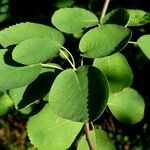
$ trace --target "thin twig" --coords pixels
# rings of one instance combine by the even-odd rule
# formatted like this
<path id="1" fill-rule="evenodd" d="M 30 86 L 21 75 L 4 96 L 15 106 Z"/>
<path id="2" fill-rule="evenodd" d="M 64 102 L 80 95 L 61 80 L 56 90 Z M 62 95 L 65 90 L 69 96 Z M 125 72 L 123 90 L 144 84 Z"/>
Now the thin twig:
<path id="1" fill-rule="evenodd" d="M 136 45 L 137 43 L 138 42 L 130 41 L 128 43 Z"/>
<path id="2" fill-rule="evenodd" d="M 64 47 L 61 48 L 66 51 L 70 56 L 72 60 L 73 65 L 75 66 L 75 61 L 71 53 Z"/>
<path id="3" fill-rule="evenodd" d="M 90 150 L 94 150 L 94 146 L 91 140 L 90 133 L 89 123 L 85 123 L 85 129 L 86 139 L 89 146 Z"/>
<path id="4" fill-rule="evenodd" d="M 57 65 L 50 63 L 52 64 L 42 64 L 40 65 L 44 68 L 48 68 L 53 69 L 51 68 L 62 70 L 64 70 L 60 67 L 62 66 L 55 66 Z"/>
<path id="5" fill-rule="evenodd" d="M 106 13 L 110 0 L 105 0 L 105 1 L 102 11 L 100 18 L 100 23 L 102 23 L 102 21 Z"/>
<path id="6" fill-rule="evenodd" d="M 84 63 L 83 59 L 85 58 L 81 57 L 81 66 L 85 65 L 84 64 Z"/>
<path id="7" fill-rule="evenodd" d="M 67 60 L 70 64 L 74 70 L 76 70 L 75 66 L 70 60 L 65 53 L 61 50 L 60 51 L 62 54 Z"/>

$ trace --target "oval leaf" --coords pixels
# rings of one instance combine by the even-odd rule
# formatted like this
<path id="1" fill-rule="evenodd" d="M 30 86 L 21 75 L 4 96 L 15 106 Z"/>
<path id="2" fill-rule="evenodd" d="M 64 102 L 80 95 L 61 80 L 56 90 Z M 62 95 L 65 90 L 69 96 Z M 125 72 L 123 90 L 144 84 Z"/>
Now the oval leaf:
<path id="1" fill-rule="evenodd" d="M 107 25 L 102 25 L 93 29 L 92 29 L 85 34 L 81 39 L 79 46 L 80 50 L 83 54 L 82 54 L 84 57 L 95 58 L 103 57 L 111 54 L 115 52 L 119 51 L 125 47 L 131 37 L 131 31 L 128 29 L 118 25 L 112 24 L 105 24 Z"/>
<path id="2" fill-rule="evenodd" d="M 13 101 L 12 100 L 7 94 L 2 94 L 4 95 L 0 96 L 0 116 L 2 116 L 6 114 L 13 105 Z"/>
<path id="3" fill-rule="evenodd" d="M 100 128 L 101 129 L 97 129 L 90 131 L 90 133 L 91 139 L 94 145 L 94 150 L 116 150 L 116 149 L 113 142 L 109 137 L 105 131 Z M 78 150 L 90 150 L 86 139 L 85 134 L 80 141 L 78 146 L 77 149 Z"/>
<path id="4" fill-rule="evenodd" d="M 83 125 L 82 123 L 79 123 L 64 119 L 63 119 L 58 116 L 53 112 L 52 111 L 48 105 L 46 105 L 42 110 L 41 112 L 34 116 L 29 119 L 27 127 L 27 131 L 32 144 L 37 148 L 40 150 L 65 150 L 70 147 L 72 143 L 81 129 Z"/>
<path id="5" fill-rule="evenodd" d="M 150 59 L 150 35 L 145 35 L 141 37 L 140 37 L 137 42 L 138 45 L 146 56 Z"/>
<path id="6" fill-rule="evenodd" d="M 108 84 L 106 78 L 102 72 L 98 69 L 96 67 L 88 66 L 82 66 L 77 69 L 77 72 L 72 69 L 68 69 L 59 74 L 56 78 L 53 84 L 49 94 L 49 102 L 52 109 L 53 110 L 61 117 L 75 121 L 84 122 L 90 122 L 96 119 L 101 115 L 105 108 L 107 104 L 108 96 Z"/>
<path id="7" fill-rule="evenodd" d="M 106 15 L 103 19 L 102 22 L 102 24 L 115 24 L 124 26 L 127 25 L 127 24 L 129 20 L 129 16 L 130 18 L 128 11 L 125 9 L 121 9 L 123 8 L 119 9 L 115 9 L 110 12 L 107 14 Z"/>
<path id="8" fill-rule="evenodd" d="M 127 124 L 134 124 L 140 122 L 144 115 L 144 110 L 145 106 L 143 98 L 133 89 L 129 88 L 125 88 L 125 89 L 118 93 L 112 94 L 109 99 L 108 106 L 112 113 L 116 118 L 117 119 L 121 122 Z"/>
<path id="9" fill-rule="evenodd" d="M 142 10 L 134 9 L 129 9 L 127 10 L 130 16 L 130 20 L 129 21 L 128 26 L 140 26 L 145 24 L 150 23 L 150 13 L 148 13 Z"/>
<path id="10" fill-rule="evenodd" d="M 99 58 L 95 59 L 93 65 L 98 68 L 104 72 L 109 82 L 111 92 L 118 92 L 122 90 L 126 87 L 130 86 L 132 83 L 133 78 L 133 74 L 132 70 L 127 61 L 125 57 L 120 53 L 116 53 L 116 54 L 109 56 L 101 58 Z"/>
<path id="11" fill-rule="evenodd" d="M 96 16 L 91 12 L 87 10 L 80 8 L 63 8 L 58 10 L 53 14 L 52 21 L 53 25 L 61 31 L 67 33 L 78 33 L 82 32 L 85 28 L 93 26 L 98 24 L 98 20 Z"/>
<path id="12" fill-rule="evenodd" d="M 9 15 L 8 16 L 9 4 L 9 0 L 1 0 L 0 3 L 0 23 L 4 21 L 5 19 L 6 21 L 6 19 Z"/>
<path id="13" fill-rule="evenodd" d="M 24 41 L 25 40 L 33 38 L 47 38 L 57 42 L 61 44 L 65 43 L 64 42 L 64 37 L 61 32 L 60 32 L 55 29 L 51 28 L 51 27 L 40 24 L 35 23 L 31 23 L 27 22 L 28 23 L 22 23 L 11 26 L 10 27 L 5 29 L 1 31 L 0 32 L 0 44 L 4 47 L 11 46 L 9 45 L 19 44 L 19 43 Z"/>
<path id="14" fill-rule="evenodd" d="M 22 42 L 14 48 L 12 55 L 13 59 L 18 62 L 22 64 L 24 64 L 28 65 L 40 63 L 49 60 L 47 59 L 51 59 L 55 56 L 56 56 L 61 47 L 61 44 L 58 43 L 49 39 L 41 38 L 34 38 L 32 39 L 26 40 Z"/>
<path id="15" fill-rule="evenodd" d="M 1 67 L 0 74 L 0 91 L 4 91 L 8 89 L 17 88 L 24 86 L 30 83 L 37 78 L 40 73 L 42 67 L 40 66 L 42 65 L 33 65 L 22 67 L 13 67 L 6 64 L 5 63 L 3 59 L 4 53 L 5 55 L 6 50 L 0 50 L 0 69 Z"/>

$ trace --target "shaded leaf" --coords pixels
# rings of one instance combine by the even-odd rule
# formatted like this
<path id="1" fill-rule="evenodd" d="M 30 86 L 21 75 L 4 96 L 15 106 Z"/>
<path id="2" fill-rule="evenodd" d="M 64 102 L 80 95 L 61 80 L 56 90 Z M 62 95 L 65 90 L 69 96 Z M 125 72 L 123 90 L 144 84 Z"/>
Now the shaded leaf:
<path id="1" fill-rule="evenodd" d="M 82 8 L 64 8 L 57 10 L 52 17 L 52 21 L 53 25 L 61 31 L 67 33 L 78 33 L 82 32 L 85 28 L 93 26 L 98 24 L 98 20 L 96 16 L 91 12 Z"/>
<path id="2" fill-rule="evenodd" d="M 42 109 L 42 111 L 41 112 L 34 116 L 29 119 L 27 127 L 27 131 L 32 144 L 37 148 L 40 150 L 65 150 L 70 147 L 70 146 L 80 131 L 83 125 L 82 123 L 79 123 L 64 119 L 61 118 L 54 113 L 50 108 L 48 104 Z"/>
<path id="3" fill-rule="evenodd" d="M 47 38 L 57 42 L 61 44 L 65 43 L 64 42 L 64 37 L 61 32 L 60 32 L 55 29 L 51 28 L 51 27 L 40 24 L 35 23 L 31 23 L 27 22 L 28 23 L 22 23 L 11 26 L 8 28 L 3 29 L 5 30 L 0 31 L 0 44 L 4 47 L 11 46 L 9 45 L 19 44 L 19 43 L 24 41 L 25 40 L 33 38 Z"/>
<path id="4" fill-rule="evenodd" d="M 142 10 L 134 9 L 129 9 L 127 10 L 130 16 L 130 20 L 129 21 L 128 26 L 140 26 L 145 24 L 150 23 L 150 13 L 148 13 Z"/>
<path id="5" fill-rule="evenodd" d="M 97 150 L 116 150 L 116 149 L 113 142 L 109 137 L 105 131 L 101 129 L 96 129 L 91 131 L 90 130 L 90 135 L 93 143 L 94 145 L 94 149 Z M 78 148 L 77 146 L 77 150 L 90 150 L 88 145 L 86 139 L 85 135 L 84 135 L 79 143 Z"/>
<path id="6" fill-rule="evenodd" d="M 133 74 L 132 70 L 127 61 L 125 57 L 120 53 L 115 53 L 117 54 L 113 54 L 113 55 L 101 58 L 98 58 L 94 60 L 93 65 L 98 68 L 104 72 L 109 82 L 110 88 L 112 93 L 113 92 L 118 92 L 122 90 L 126 87 L 130 86 L 132 83 L 133 78 Z"/>
<path id="7" fill-rule="evenodd" d="M 9 0 L 1 0 L 0 3 L 0 23 L 4 21 L 5 19 L 6 21 L 6 19 L 9 15 L 8 14 L 9 4 Z"/>
<path id="8" fill-rule="evenodd" d="M 54 2 L 54 6 L 55 6 L 59 8 L 68 7 L 72 5 L 73 5 L 75 0 L 55 0 Z"/>
<path id="9" fill-rule="evenodd" d="M 74 120 L 72 121 L 90 122 L 98 118 L 103 112 L 106 107 L 108 98 L 108 84 L 106 78 L 102 72 L 98 69 L 96 67 L 90 66 L 81 66 L 75 71 L 72 69 L 68 69 L 60 73 L 55 80 L 50 91 L 49 96 L 49 102 L 52 109 L 55 112 L 60 116 L 67 119 Z"/>
<path id="10" fill-rule="evenodd" d="M 41 65 L 33 65 L 22 67 L 13 67 L 6 64 L 5 63 L 3 58 L 6 51 L 7 50 L 0 50 L 0 70 L 1 68 L 0 75 L 0 90 L 3 91 L 7 90 L 8 89 L 17 88 L 22 87 L 30 83 L 37 78 L 40 73 L 41 69 Z"/>
<path id="11" fill-rule="evenodd" d="M 128 11 L 125 9 L 121 9 L 123 8 L 119 9 L 115 9 L 110 12 L 107 14 L 106 15 L 103 19 L 102 22 L 102 24 L 115 24 L 124 26 L 127 25 L 127 24 L 129 20 L 129 16 L 130 18 Z"/>
<path id="12" fill-rule="evenodd" d="M 40 63 L 49 60 L 47 59 L 51 59 L 56 56 L 59 51 L 61 47 L 61 44 L 58 43 L 49 39 L 41 38 L 31 38 L 33 39 L 26 40 L 22 42 L 14 48 L 12 55 L 13 59 L 18 62 L 24 64 L 28 65 Z"/>
<path id="13" fill-rule="evenodd" d="M 146 56 L 150 59 L 150 35 L 145 35 L 141 37 L 140 37 L 137 42 L 138 45 Z"/>
<path id="14" fill-rule="evenodd" d="M 81 38 L 79 46 L 81 52 L 84 57 L 93 58 L 97 58 L 106 56 L 121 50 L 122 49 L 126 46 L 128 42 L 131 37 L 131 31 L 128 29 L 118 25 L 112 24 L 105 24 L 107 25 L 102 25 L 99 27 L 94 28 L 89 31 Z"/>
<path id="15" fill-rule="evenodd" d="M 144 110 L 145 106 L 144 101 L 140 94 L 139 94 L 133 89 L 129 88 L 125 88 L 125 89 L 118 93 L 115 93 L 111 95 L 109 99 L 108 106 L 112 113 L 116 118 L 118 120 L 123 123 L 128 124 L 134 124 L 138 122 L 143 118 L 144 114 Z"/>
<path id="16" fill-rule="evenodd" d="M 17 109 L 21 109 L 36 101 L 37 100 L 41 99 L 42 98 L 47 95 L 47 94 L 49 91 L 54 80 L 57 75 L 56 73 L 52 72 L 46 72 L 41 74 L 34 80 L 34 81 L 27 86 L 15 89 L 12 89 L 11 91 L 11 95 L 14 100 L 15 106 Z"/>

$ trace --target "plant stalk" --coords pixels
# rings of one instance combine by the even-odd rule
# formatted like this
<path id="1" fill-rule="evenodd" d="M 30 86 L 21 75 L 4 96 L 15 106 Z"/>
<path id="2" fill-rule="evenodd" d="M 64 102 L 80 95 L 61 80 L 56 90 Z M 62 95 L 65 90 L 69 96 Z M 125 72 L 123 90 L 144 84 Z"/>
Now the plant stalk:
<path id="1" fill-rule="evenodd" d="M 85 123 L 85 129 L 86 139 L 89 146 L 90 150 L 94 150 L 94 146 L 91 139 L 90 134 L 90 130 L 89 123 Z"/>
<path id="2" fill-rule="evenodd" d="M 75 66 L 75 61 L 71 53 L 64 47 L 61 48 L 66 51 L 70 56 L 72 60 L 73 65 Z"/>
<path id="3" fill-rule="evenodd" d="M 131 41 L 127 42 L 131 44 L 137 45 L 137 42 Z"/>
<path id="4" fill-rule="evenodd" d="M 104 4 L 100 18 L 100 23 L 102 23 L 102 21 L 105 15 L 108 8 L 109 2 L 110 4 L 110 0 L 105 0 Z"/>
<path id="5" fill-rule="evenodd" d="M 70 64 L 74 70 L 76 70 L 75 66 L 66 55 L 61 49 L 60 51 Z"/>

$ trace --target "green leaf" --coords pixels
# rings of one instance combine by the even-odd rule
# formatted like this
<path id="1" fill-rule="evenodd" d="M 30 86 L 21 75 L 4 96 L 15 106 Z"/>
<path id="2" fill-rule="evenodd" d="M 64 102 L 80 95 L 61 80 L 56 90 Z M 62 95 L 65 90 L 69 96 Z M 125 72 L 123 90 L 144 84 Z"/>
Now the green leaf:
<path id="1" fill-rule="evenodd" d="M 9 15 L 8 14 L 9 4 L 9 0 L 1 0 L 0 3 L 0 23 L 7 19 L 7 18 Z"/>
<path id="2" fill-rule="evenodd" d="M 32 39 L 26 40 L 22 42 L 14 48 L 12 55 L 13 59 L 18 62 L 22 64 L 24 64 L 28 65 L 40 63 L 46 61 L 55 57 L 59 51 L 61 47 L 61 44 L 58 43 L 49 39 L 41 38 L 34 38 Z"/>
<path id="3" fill-rule="evenodd" d="M 19 110 L 19 112 L 25 115 L 29 115 L 32 111 L 33 109 L 31 104 L 30 106 L 28 106 L 24 108 Z"/>
<path id="4" fill-rule="evenodd" d="M 80 8 L 63 8 L 58 10 L 57 10 L 52 17 L 52 21 L 53 25 L 61 31 L 67 33 L 78 33 L 82 32 L 85 28 L 93 26 L 98 24 L 98 20 L 96 16 L 91 12 L 87 10 Z"/>
<path id="5" fill-rule="evenodd" d="M 3 58 L 6 51 L 7 50 L 0 50 L 0 70 L 1 68 L 0 73 L 0 91 L 4 91 L 8 89 L 17 88 L 24 86 L 30 83 L 37 78 L 40 73 L 41 69 L 41 65 L 33 65 L 21 67 L 16 67 L 10 66 L 6 64 L 5 65 L 4 59 L 5 58 Z"/>
<path id="6" fill-rule="evenodd" d="M 57 74 L 52 72 L 47 72 L 40 74 L 35 80 L 28 85 L 27 86 L 15 89 L 12 89 L 11 91 L 11 95 L 14 100 L 15 105 L 16 109 L 21 109 L 29 105 L 37 100 L 38 100 L 46 96 L 48 93 L 55 78 L 56 78 Z"/>
<path id="7" fill-rule="evenodd" d="M 73 5 L 75 0 L 55 0 L 54 2 L 54 6 L 58 7 L 59 8 L 69 7 L 69 6 Z"/>
<path id="8" fill-rule="evenodd" d="M 60 32 L 55 29 L 51 28 L 51 27 L 40 24 L 35 23 L 31 23 L 27 22 L 28 23 L 22 23 L 11 26 L 10 27 L 5 29 L 1 31 L 0 32 L 0 44 L 4 47 L 11 46 L 9 45 L 19 44 L 19 43 L 24 41 L 25 40 L 33 38 L 47 38 L 57 42 L 61 44 L 65 43 L 64 42 L 64 37 L 61 32 Z"/>
<path id="9" fill-rule="evenodd" d="M 0 96 L 0 116 L 2 116 L 6 114 L 13 105 L 13 101 L 12 100 L 7 94 L 2 94 L 4 95 Z"/>
<path id="10" fill-rule="evenodd" d="M 150 35 L 145 35 L 141 37 L 140 37 L 137 42 L 138 45 L 146 56 L 150 59 Z"/>
<path id="11" fill-rule="evenodd" d="M 22 99 L 24 93 L 27 87 L 28 86 L 24 86 L 19 88 L 8 90 L 10 91 L 10 95 L 12 98 L 15 105 L 15 108 L 18 109 L 18 105 Z M 27 102 L 28 104 L 28 101 Z M 29 102 L 29 104 L 30 104 L 30 103 Z M 27 106 L 27 105 L 26 104 L 26 106 Z"/>
<path id="12" fill-rule="evenodd" d="M 102 22 L 102 24 L 115 24 L 124 26 L 127 25 L 127 24 L 129 20 L 129 16 L 130 18 L 128 11 L 125 9 L 121 9 L 123 8 L 119 9 L 115 9 L 110 12 L 107 14 L 106 15 L 103 19 Z"/>
<path id="13" fill-rule="evenodd" d="M 148 13 L 142 10 L 134 9 L 129 9 L 127 10 L 130 16 L 130 20 L 129 21 L 128 26 L 140 26 L 145 24 L 150 23 L 150 13 Z"/>
<path id="14" fill-rule="evenodd" d="M 90 131 L 90 135 L 93 143 L 94 145 L 95 150 L 116 150 L 116 149 L 113 142 L 109 137 L 105 131 L 104 131 L 100 128 L 101 129 L 97 129 Z M 85 135 L 84 135 L 79 143 L 78 148 L 77 146 L 77 150 L 90 150 L 87 142 L 86 139 Z"/>
<path id="15" fill-rule="evenodd" d="M 90 66 L 81 66 L 75 71 L 72 69 L 68 69 L 60 73 L 56 78 L 53 84 L 49 94 L 49 100 L 50 106 L 54 112 L 55 112 L 60 116 L 63 118 L 69 119 L 74 121 L 85 122 L 90 122 L 98 118 L 103 112 L 106 107 L 108 98 L 108 84 L 106 78 L 102 72 L 98 69 L 96 67 Z"/>
<path id="16" fill-rule="evenodd" d="M 61 118 L 54 113 L 49 107 L 47 104 L 42 110 L 41 112 L 34 116 L 29 119 L 27 127 L 27 131 L 32 144 L 37 148 L 40 150 L 65 150 L 70 147 L 70 146 L 80 131 L 83 125 L 82 123 L 79 123 L 68 120 Z"/>
<path id="17" fill-rule="evenodd" d="M 125 88 L 125 89 L 118 93 L 115 93 L 111 95 L 109 99 L 108 106 L 112 113 L 116 118 L 118 120 L 123 123 L 128 124 L 134 124 L 140 122 L 144 115 L 144 112 L 145 106 L 143 98 L 133 89 L 129 88 Z"/>
<path id="18" fill-rule="evenodd" d="M 125 57 L 120 53 L 117 53 L 110 56 L 95 59 L 93 65 L 98 68 L 104 72 L 109 82 L 111 92 L 118 92 L 122 90 L 126 87 L 130 86 L 132 83 L 133 78 L 133 74 L 132 70 L 127 61 Z"/>
<path id="19" fill-rule="evenodd" d="M 93 58 L 97 58 L 106 56 L 121 50 L 122 49 L 126 46 L 128 42 L 131 37 L 131 31 L 128 29 L 118 25 L 112 24 L 105 24 L 107 25 L 102 25 L 99 27 L 94 28 L 89 31 L 81 38 L 79 46 L 81 52 L 84 57 Z"/>

